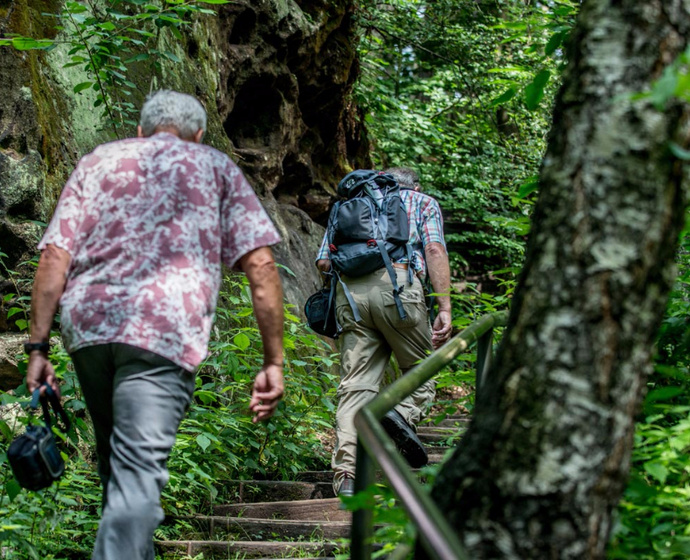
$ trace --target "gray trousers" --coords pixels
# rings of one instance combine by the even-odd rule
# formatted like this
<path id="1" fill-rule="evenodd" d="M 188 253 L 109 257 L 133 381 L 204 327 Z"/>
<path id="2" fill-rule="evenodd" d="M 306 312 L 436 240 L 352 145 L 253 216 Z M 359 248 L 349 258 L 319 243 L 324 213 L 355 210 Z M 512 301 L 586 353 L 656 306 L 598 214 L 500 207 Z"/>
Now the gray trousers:
<path id="1" fill-rule="evenodd" d="M 194 374 L 158 355 L 126 344 L 112 343 L 83 348 L 73 353 L 72 358 L 94 426 L 97 446 L 98 470 L 103 486 L 103 509 L 92 560 L 154 560 L 153 533 L 164 518 L 160 502 L 161 492 L 168 480 L 167 460 L 175 439 L 177 430 L 190 401 L 194 386 Z"/>

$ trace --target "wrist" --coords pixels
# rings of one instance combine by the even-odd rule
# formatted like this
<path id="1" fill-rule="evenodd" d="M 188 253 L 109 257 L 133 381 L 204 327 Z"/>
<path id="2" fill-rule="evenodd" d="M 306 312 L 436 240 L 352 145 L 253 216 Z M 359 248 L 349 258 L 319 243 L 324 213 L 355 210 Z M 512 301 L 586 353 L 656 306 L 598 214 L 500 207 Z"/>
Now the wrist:
<path id="1" fill-rule="evenodd" d="M 285 363 L 283 359 L 278 360 L 264 360 L 263 366 L 264 368 L 273 367 L 278 367 L 282 369 L 283 368 Z"/>
<path id="2" fill-rule="evenodd" d="M 39 353 L 45 356 L 49 355 L 50 347 L 50 343 L 46 341 L 34 341 L 30 340 L 24 343 L 24 351 L 27 355 L 31 355 L 35 353 Z"/>

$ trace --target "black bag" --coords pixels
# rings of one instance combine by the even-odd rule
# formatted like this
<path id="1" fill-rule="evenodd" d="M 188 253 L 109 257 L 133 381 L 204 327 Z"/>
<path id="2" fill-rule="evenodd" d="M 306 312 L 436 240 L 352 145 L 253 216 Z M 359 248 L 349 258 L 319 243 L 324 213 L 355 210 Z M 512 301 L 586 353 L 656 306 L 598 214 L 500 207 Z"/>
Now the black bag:
<path id="1" fill-rule="evenodd" d="M 10 446 L 7 453 L 9 462 L 15 477 L 21 487 L 31 490 L 38 490 L 48 487 L 62 476 L 65 468 L 64 462 L 57 447 L 51 427 L 51 417 L 48 404 L 48 398 L 55 411 L 62 419 L 65 432 L 69 430 L 70 423 L 56 395 L 48 385 L 44 384 L 46 388 L 46 396 L 40 397 L 40 389 L 36 389 L 32 395 L 31 408 L 36 410 L 40 399 L 43 411 L 43 417 L 45 425 L 29 425 L 25 433 L 14 440 Z"/>
<path id="2" fill-rule="evenodd" d="M 335 311 L 334 288 L 328 287 L 324 287 L 309 297 L 305 305 L 304 310 L 309 327 L 318 334 L 331 338 L 337 338 L 342 330 L 337 322 Z"/>
<path id="3" fill-rule="evenodd" d="M 363 276 L 385 267 L 391 280 L 393 295 L 399 315 L 403 320 L 407 318 L 400 295 L 404 287 L 398 285 L 392 263 L 406 257 L 408 262 L 408 283 L 413 284 L 412 249 L 409 243 L 409 222 L 407 211 L 400 195 L 400 187 L 390 174 L 369 170 L 356 170 L 345 176 L 338 185 L 338 194 L 347 198 L 334 204 L 330 214 L 327 229 L 327 240 L 333 273 L 343 288 L 343 292 L 352 310 L 355 321 L 362 320 L 357 307 L 341 275 L 353 277 Z"/>
<path id="4" fill-rule="evenodd" d="M 353 277 L 362 276 L 387 266 L 387 261 L 394 261 L 408 256 L 409 226 L 407 212 L 400 196 L 400 188 L 391 175 L 371 170 L 356 170 L 345 176 L 338 185 L 338 194 L 346 199 L 335 204 L 330 214 L 328 226 L 328 241 L 332 266 L 338 273 Z"/>

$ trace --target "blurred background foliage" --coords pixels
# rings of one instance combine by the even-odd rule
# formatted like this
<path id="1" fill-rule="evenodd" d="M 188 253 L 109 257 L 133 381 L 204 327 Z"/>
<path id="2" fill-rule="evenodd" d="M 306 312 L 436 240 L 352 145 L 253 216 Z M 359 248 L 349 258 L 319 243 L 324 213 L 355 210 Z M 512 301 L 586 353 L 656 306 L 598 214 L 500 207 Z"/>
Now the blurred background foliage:
<path id="1" fill-rule="evenodd" d="M 538 194 L 538 169 L 548 139 L 552 104 L 567 57 L 567 41 L 579 7 L 579 0 L 519 1 L 480 0 L 358 0 L 356 11 L 362 72 L 352 97 L 365 116 L 375 167 L 410 166 L 421 174 L 423 189 L 441 202 L 453 272 L 454 325 L 459 329 L 485 313 L 508 307 L 523 258 L 532 202 Z M 250 383 L 262 357 L 246 281 L 233 275 L 225 282 L 209 357 L 199 372 L 193 404 L 182 426 L 170 460 L 171 478 L 163 499 L 168 514 L 209 513 L 213 504 L 234 498 L 225 494 L 226 481 L 245 478 L 291 478 L 300 470 L 328 468 L 337 379 L 337 356 L 331 346 L 309 332 L 292 309 L 286 322 L 286 398 L 274 421 L 254 426 L 247 411 Z M 685 230 L 678 256 L 679 275 L 659 337 L 656 367 L 636 430 L 630 483 L 619 511 L 608 557 L 624 559 L 687 558 L 690 554 L 690 415 L 688 365 L 690 350 L 690 237 Z M 20 491 L 7 466 L 5 450 L 18 428 L 29 420 L 18 409 L 29 400 L 22 390 L 1 395 L 0 440 L 0 542 L 7 558 L 86 558 L 95 534 L 100 498 L 88 418 L 67 354 L 58 349 L 52 354 L 63 382 L 66 405 L 76 422 L 63 443 L 68 473 L 58 486 L 38 494 Z M 472 409 L 472 357 L 439 375 L 439 404 L 431 420 L 457 410 L 458 405 Z M 687 95 L 687 56 L 646 93 L 661 111 L 669 97 Z M 387 528 L 387 540 L 411 538 L 403 516 L 383 513 L 380 518 L 394 525 Z M 27 301 L 17 301 L 16 321 L 26 321 Z M 465 387 L 461 403 L 452 391 L 454 387 Z M 395 501 L 384 493 L 385 511 Z"/>

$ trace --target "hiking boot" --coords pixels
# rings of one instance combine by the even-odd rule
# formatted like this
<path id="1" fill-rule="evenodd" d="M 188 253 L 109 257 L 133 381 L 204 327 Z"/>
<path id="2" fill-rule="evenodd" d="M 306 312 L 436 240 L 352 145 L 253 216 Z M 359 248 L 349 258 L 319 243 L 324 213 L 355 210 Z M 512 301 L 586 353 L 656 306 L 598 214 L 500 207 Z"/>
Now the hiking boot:
<path id="1" fill-rule="evenodd" d="M 350 497 L 354 495 L 354 479 L 348 477 L 344 478 L 339 488 L 337 493 L 338 497 L 344 496 L 346 497 Z"/>
<path id="2" fill-rule="evenodd" d="M 413 429 L 396 410 L 390 410 L 381 420 L 381 425 L 390 437 L 392 438 L 401 454 L 412 468 L 420 468 L 428 463 L 428 456 L 421 442 Z"/>

